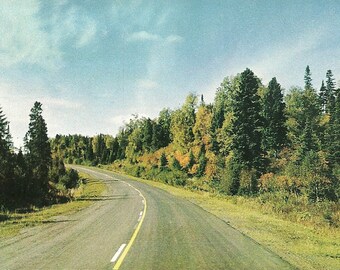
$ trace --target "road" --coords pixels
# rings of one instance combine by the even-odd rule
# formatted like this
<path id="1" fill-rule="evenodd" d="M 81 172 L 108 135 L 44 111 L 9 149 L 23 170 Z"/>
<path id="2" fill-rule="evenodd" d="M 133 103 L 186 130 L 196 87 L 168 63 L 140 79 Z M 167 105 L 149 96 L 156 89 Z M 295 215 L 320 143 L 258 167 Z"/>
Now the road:
<path id="1" fill-rule="evenodd" d="M 48 224 L 31 228 L 17 236 L 0 243 L 0 269 L 111 269 L 115 267 L 121 269 L 154 269 L 158 270 L 185 269 L 293 269 L 293 267 L 276 255 L 231 227 L 220 219 L 188 201 L 174 196 L 164 191 L 110 172 L 100 172 L 78 167 L 79 170 L 83 170 L 104 181 L 108 187 L 107 191 L 88 208 L 70 216 L 59 217 Z"/>

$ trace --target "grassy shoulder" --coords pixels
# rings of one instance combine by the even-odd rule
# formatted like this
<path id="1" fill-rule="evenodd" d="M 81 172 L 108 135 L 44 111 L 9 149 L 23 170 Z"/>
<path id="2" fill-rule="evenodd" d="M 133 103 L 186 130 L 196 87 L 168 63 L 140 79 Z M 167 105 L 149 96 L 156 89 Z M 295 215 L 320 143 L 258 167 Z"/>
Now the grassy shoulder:
<path id="1" fill-rule="evenodd" d="M 269 211 L 265 211 L 254 198 L 249 198 L 234 196 L 222 196 L 206 192 L 194 191 L 180 187 L 176 187 L 154 181 L 144 180 L 133 177 L 136 180 L 161 189 L 179 197 L 184 198 L 192 202 L 225 221 L 235 228 L 271 250 L 295 266 L 300 269 L 340 269 L 340 232 L 338 228 L 324 226 L 320 227 L 306 225 L 292 221 L 286 220 L 275 214 Z"/>
<path id="2" fill-rule="evenodd" d="M 102 182 L 89 176 L 90 175 L 81 174 L 82 178 L 85 178 L 85 181 L 75 190 L 74 195 L 74 199 L 70 202 L 59 204 L 55 204 L 47 207 L 39 208 L 35 208 L 28 212 L 21 213 L 20 211 L 10 212 L 0 212 L 0 216 L 4 217 L 2 221 L 0 219 L 0 239 L 4 237 L 9 237 L 17 235 L 22 229 L 42 224 L 51 222 L 51 218 L 61 215 L 65 215 L 74 213 L 84 208 L 89 206 L 92 202 L 84 199 L 99 196 L 103 193 L 106 188 L 105 184 Z"/>

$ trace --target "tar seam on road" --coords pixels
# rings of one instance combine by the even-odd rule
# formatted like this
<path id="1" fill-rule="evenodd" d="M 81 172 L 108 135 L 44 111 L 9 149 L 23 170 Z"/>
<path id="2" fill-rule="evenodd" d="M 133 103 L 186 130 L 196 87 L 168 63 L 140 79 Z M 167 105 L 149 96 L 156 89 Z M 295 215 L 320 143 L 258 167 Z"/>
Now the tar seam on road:
<path id="1" fill-rule="evenodd" d="M 134 188 L 139 194 L 143 199 L 144 208 L 143 213 L 139 221 L 138 225 L 135 230 L 131 238 L 126 247 L 121 255 L 118 260 L 116 264 L 114 265 L 113 270 L 118 270 L 121 266 L 125 258 L 133 244 L 136 238 L 144 220 L 146 213 L 147 205 L 146 200 L 142 193 L 136 188 L 130 184 L 125 182 L 126 181 L 121 181 L 124 183 Z"/>

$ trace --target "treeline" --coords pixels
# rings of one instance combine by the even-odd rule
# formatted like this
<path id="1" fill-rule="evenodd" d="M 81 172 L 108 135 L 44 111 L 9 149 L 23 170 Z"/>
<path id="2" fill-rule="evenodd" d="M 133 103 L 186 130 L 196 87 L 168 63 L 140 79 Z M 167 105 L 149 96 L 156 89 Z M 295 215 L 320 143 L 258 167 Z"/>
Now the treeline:
<path id="1" fill-rule="evenodd" d="M 321 82 L 321 87 L 318 92 L 312 84 L 311 71 L 307 65 L 304 78 L 305 84 L 304 88 L 294 87 L 284 96 L 282 87 L 275 77 L 266 86 L 249 68 L 234 77 L 225 78 L 216 92 L 213 104 L 205 104 L 204 98 L 190 93 L 182 107 L 175 110 L 163 109 L 156 119 L 134 117 L 121 128 L 117 136 L 99 135 L 91 138 L 79 135 L 57 136 L 51 142 L 53 152 L 70 162 L 92 164 L 110 164 L 117 169 L 122 169 L 137 176 L 154 179 L 173 184 L 189 186 L 193 188 L 220 192 L 232 195 L 238 194 L 253 195 L 267 193 L 281 193 L 284 198 L 295 197 L 306 197 L 312 203 L 326 200 L 337 201 L 339 197 L 340 155 L 340 89 L 336 87 L 335 80 L 331 70 L 327 71 L 325 81 Z"/>
<path id="2" fill-rule="evenodd" d="M 12 208 L 28 206 L 33 204 L 39 206 L 55 202 L 61 199 L 65 199 L 65 189 L 74 188 L 78 183 L 79 177 L 77 172 L 73 170 L 67 171 L 62 160 L 58 158 L 52 158 L 50 143 L 47 133 L 47 126 L 42 114 L 42 104 L 36 101 L 32 109 L 31 108 L 29 127 L 24 139 L 24 151 L 15 152 L 10 131 L 9 124 L 4 113 L 0 107 L 0 206 L 7 208 Z"/>

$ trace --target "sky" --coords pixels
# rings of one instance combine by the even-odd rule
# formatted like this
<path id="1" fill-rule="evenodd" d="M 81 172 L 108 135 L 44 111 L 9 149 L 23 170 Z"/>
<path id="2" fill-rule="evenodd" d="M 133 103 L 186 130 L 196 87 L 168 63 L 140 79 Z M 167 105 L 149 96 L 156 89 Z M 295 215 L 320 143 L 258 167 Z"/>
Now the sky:
<path id="1" fill-rule="evenodd" d="M 0 104 L 9 121 L 14 143 L 19 148 L 28 129 L 30 110 L 36 100 L 43 104 L 43 115 L 46 121 L 50 138 L 58 134 L 81 134 L 91 136 L 101 133 L 115 135 L 124 122 L 129 120 L 133 114 L 154 118 L 162 108 L 178 108 L 190 92 L 204 95 L 206 102 L 212 102 L 217 88 L 225 77 L 235 75 L 248 67 L 266 84 L 275 76 L 287 93 L 291 86 L 304 86 L 303 77 L 306 66 L 310 65 L 314 88 L 319 89 L 327 70 L 331 68 L 339 87 L 340 75 L 340 1 L 336 0 L 290 0 L 261 1 L 199 0 L 130 0 L 78 0 L 51 0 L 47 1 L 31 0 L 20 1 L 0 0 Z"/>

